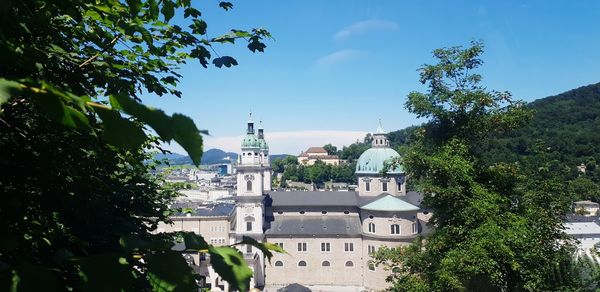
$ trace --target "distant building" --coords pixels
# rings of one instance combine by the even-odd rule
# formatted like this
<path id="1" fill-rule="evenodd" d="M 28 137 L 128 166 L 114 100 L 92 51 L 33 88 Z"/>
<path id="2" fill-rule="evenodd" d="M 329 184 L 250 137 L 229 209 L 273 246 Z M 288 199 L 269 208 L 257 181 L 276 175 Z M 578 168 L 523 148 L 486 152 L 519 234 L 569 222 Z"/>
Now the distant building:
<path id="1" fill-rule="evenodd" d="M 169 218 L 174 222 L 171 224 L 159 223 L 156 233 L 164 232 L 189 231 L 202 235 L 207 242 L 216 246 L 224 246 L 230 244 L 230 234 L 233 230 L 232 224 L 235 224 L 235 205 L 224 203 L 209 204 L 189 203 L 179 203 L 172 206 L 175 208 L 182 208 L 183 212 Z M 204 255 L 197 252 L 188 253 L 184 252 L 184 256 L 194 271 L 203 277 L 215 291 L 220 285 L 225 291 L 229 291 L 227 282 L 223 281 L 210 265 L 208 260 Z M 174 249 L 177 250 L 179 247 L 175 245 Z"/>
<path id="2" fill-rule="evenodd" d="M 597 253 L 594 250 L 596 245 L 600 244 L 600 226 L 597 218 L 574 215 L 570 215 L 565 225 L 565 233 L 573 237 L 577 242 L 576 246 L 578 255 L 585 255 L 597 257 Z"/>
<path id="3" fill-rule="evenodd" d="M 388 163 L 400 156 L 397 152 L 390 148 L 387 136 L 381 125 L 373 135 L 372 147 L 361 155 L 356 164 L 357 184 L 352 190 L 336 191 L 271 191 L 271 169 L 268 153 L 269 149 L 261 126 L 255 134 L 254 122 L 250 120 L 243 140 L 237 166 L 237 194 L 231 198 L 235 200 L 234 210 L 227 209 L 218 216 L 199 215 L 201 208 L 191 208 L 191 213 L 173 217 L 172 230 L 192 231 L 201 234 L 210 243 L 223 244 L 223 237 L 227 236 L 226 242 L 230 244 L 241 241 L 243 236 L 251 237 L 261 242 L 270 242 L 286 249 L 286 254 L 275 253 L 270 264 L 266 262 L 262 251 L 249 245 L 236 245 L 254 274 L 249 286 L 270 291 L 298 283 L 316 290 L 327 291 L 327 287 L 343 286 L 345 291 L 379 291 L 390 287 L 385 280 L 390 273 L 382 267 L 375 266 L 371 261 L 371 254 L 382 246 L 395 247 L 408 245 L 417 237 L 428 232 L 425 222 L 430 215 L 420 209 L 421 195 L 414 192 L 406 192 L 406 175 L 400 164 L 389 168 L 385 176 L 380 173 Z M 323 148 L 313 147 L 306 150 L 307 164 L 319 160 L 327 163 L 329 156 Z M 222 284 L 209 266 L 199 271 L 205 275 L 213 290 Z M 223 226 L 226 230 L 207 230 L 205 226 Z M 158 230 L 167 231 L 167 226 L 160 225 Z M 223 286 L 224 290 L 228 291 L 228 286 Z"/>
<path id="4" fill-rule="evenodd" d="M 326 164 L 333 165 L 340 165 L 340 158 L 336 155 L 329 155 L 327 151 L 322 147 L 310 147 L 309 149 L 303 152 L 297 157 L 298 163 L 307 166 L 314 165 L 316 161 L 321 161 Z"/>
<path id="5" fill-rule="evenodd" d="M 598 215 L 598 211 L 600 208 L 600 204 L 592 201 L 587 200 L 585 201 L 578 201 L 574 203 L 574 209 L 575 213 L 586 216 L 596 216 Z"/>

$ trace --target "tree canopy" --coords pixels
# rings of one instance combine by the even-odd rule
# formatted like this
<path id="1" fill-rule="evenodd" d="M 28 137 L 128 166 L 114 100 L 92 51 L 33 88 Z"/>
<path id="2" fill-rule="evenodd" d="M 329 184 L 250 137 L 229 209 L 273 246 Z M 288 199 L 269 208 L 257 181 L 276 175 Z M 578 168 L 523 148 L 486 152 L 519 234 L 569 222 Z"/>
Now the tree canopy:
<path id="1" fill-rule="evenodd" d="M 195 164 L 199 164 L 202 152 L 202 133 L 190 118 L 180 114 L 167 115 L 163 111 L 145 106 L 142 97 L 149 95 L 181 95 L 176 86 L 182 76 L 177 73 L 178 66 L 194 60 L 201 66 L 231 67 L 238 64 L 232 56 L 218 56 L 216 45 L 244 40 L 251 52 L 262 52 L 266 46 L 261 39 L 271 37 L 267 31 L 259 28 L 248 31 L 234 29 L 220 36 L 209 36 L 202 12 L 189 1 L 160 0 L 96 1 L 9 0 L 0 11 L 0 146 L 5 156 L 0 162 L 0 192 L 4 202 L 0 207 L 2 239 L 0 243 L 0 288 L 13 291 L 146 291 L 197 291 L 196 279 L 179 251 L 171 250 L 175 239 L 182 242 L 188 251 L 209 253 L 213 268 L 236 289 L 247 290 L 252 273 L 235 246 L 216 247 L 207 244 L 201 236 L 193 233 L 153 234 L 159 221 L 167 221 L 173 211 L 167 206 L 174 194 L 159 177 L 149 174 L 153 167 L 148 150 L 157 148 L 160 142 L 177 142 L 187 151 Z M 270 258 L 271 250 L 282 251 L 277 246 L 261 243 L 245 238 L 240 244 L 254 245 Z M 234 8 L 230 2 L 218 2 L 225 11 Z"/>
<path id="2" fill-rule="evenodd" d="M 425 93 L 411 92 L 405 105 L 409 111 L 429 121 L 417 129 L 416 138 L 401 160 L 409 176 L 424 195 L 423 206 L 433 214 L 429 222 L 433 230 L 424 242 L 419 240 L 408 247 L 380 250 L 373 256 L 376 263 L 385 265 L 392 269 L 393 289 L 401 291 L 534 291 L 563 289 L 573 283 L 565 272 L 556 278 L 557 267 L 570 260 L 569 245 L 565 243 L 569 241 L 561 228 L 564 217 L 568 209 L 568 197 L 560 181 L 545 177 L 543 172 L 523 174 L 517 165 L 501 162 L 487 164 L 479 147 L 490 140 L 491 136 L 510 132 L 526 123 L 532 115 L 522 102 L 514 101 L 509 92 L 489 91 L 481 84 L 482 77 L 476 73 L 482 63 L 483 44 L 474 41 L 468 48 L 454 47 L 435 50 L 433 54 L 438 62 L 432 65 L 423 65 L 420 69 L 420 81 L 429 88 Z"/>

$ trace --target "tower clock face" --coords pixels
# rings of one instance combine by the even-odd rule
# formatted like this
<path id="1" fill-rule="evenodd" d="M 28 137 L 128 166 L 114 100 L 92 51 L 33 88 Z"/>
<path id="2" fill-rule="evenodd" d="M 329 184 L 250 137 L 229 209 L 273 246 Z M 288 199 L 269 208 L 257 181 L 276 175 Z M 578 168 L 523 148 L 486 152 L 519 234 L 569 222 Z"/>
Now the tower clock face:
<path id="1" fill-rule="evenodd" d="M 244 176 L 244 178 L 246 181 L 250 181 L 254 180 L 254 175 L 252 174 L 248 174 Z"/>

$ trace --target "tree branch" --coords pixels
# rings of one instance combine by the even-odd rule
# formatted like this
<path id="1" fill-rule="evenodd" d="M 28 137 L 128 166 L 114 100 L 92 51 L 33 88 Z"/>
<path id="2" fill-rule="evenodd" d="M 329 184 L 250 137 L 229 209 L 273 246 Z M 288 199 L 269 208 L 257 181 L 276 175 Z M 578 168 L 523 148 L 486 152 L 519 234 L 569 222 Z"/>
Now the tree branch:
<path id="1" fill-rule="evenodd" d="M 80 68 L 90 63 L 96 59 L 110 48 L 120 39 L 121 35 L 117 35 L 103 50 L 97 53 L 93 56 L 88 59 L 78 66 Z"/>

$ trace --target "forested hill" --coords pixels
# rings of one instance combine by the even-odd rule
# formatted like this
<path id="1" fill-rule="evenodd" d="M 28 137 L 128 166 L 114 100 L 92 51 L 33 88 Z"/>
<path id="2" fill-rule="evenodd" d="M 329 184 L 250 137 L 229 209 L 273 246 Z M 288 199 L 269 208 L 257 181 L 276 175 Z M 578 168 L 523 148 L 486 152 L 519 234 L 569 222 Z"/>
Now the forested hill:
<path id="1" fill-rule="evenodd" d="M 600 160 L 600 83 L 574 89 L 558 95 L 536 100 L 528 105 L 534 112 L 531 122 L 526 126 L 509 135 L 496 138 L 487 150 L 491 161 L 518 161 L 525 167 L 536 167 L 541 160 L 546 161 L 550 170 L 568 180 L 578 176 L 577 165 L 585 164 L 588 172 L 585 176 L 596 182 L 600 182 L 600 171 L 596 166 Z"/>
<path id="2" fill-rule="evenodd" d="M 534 111 L 533 119 L 524 127 L 508 135 L 494 138 L 490 145 L 482 145 L 487 158 L 491 162 L 518 162 L 526 170 L 541 167 L 547 167 L 551 175 L 561 176 L 565 182 L 573 180 L 578 177 L 593 180 L 596 184 L 600 183 L 600 152 L 600 83 L 571 90 L 557 95 L 539 99 L 526 105 Z M 410 127 L 398 131 L 390 132 L 389 136 L 392 147 L 396 149 L 409 144 L 414 131 L 418 127 Z M 581 176 L 576 167 L 582 164 L 586 165 L 586 174 Z"/>

